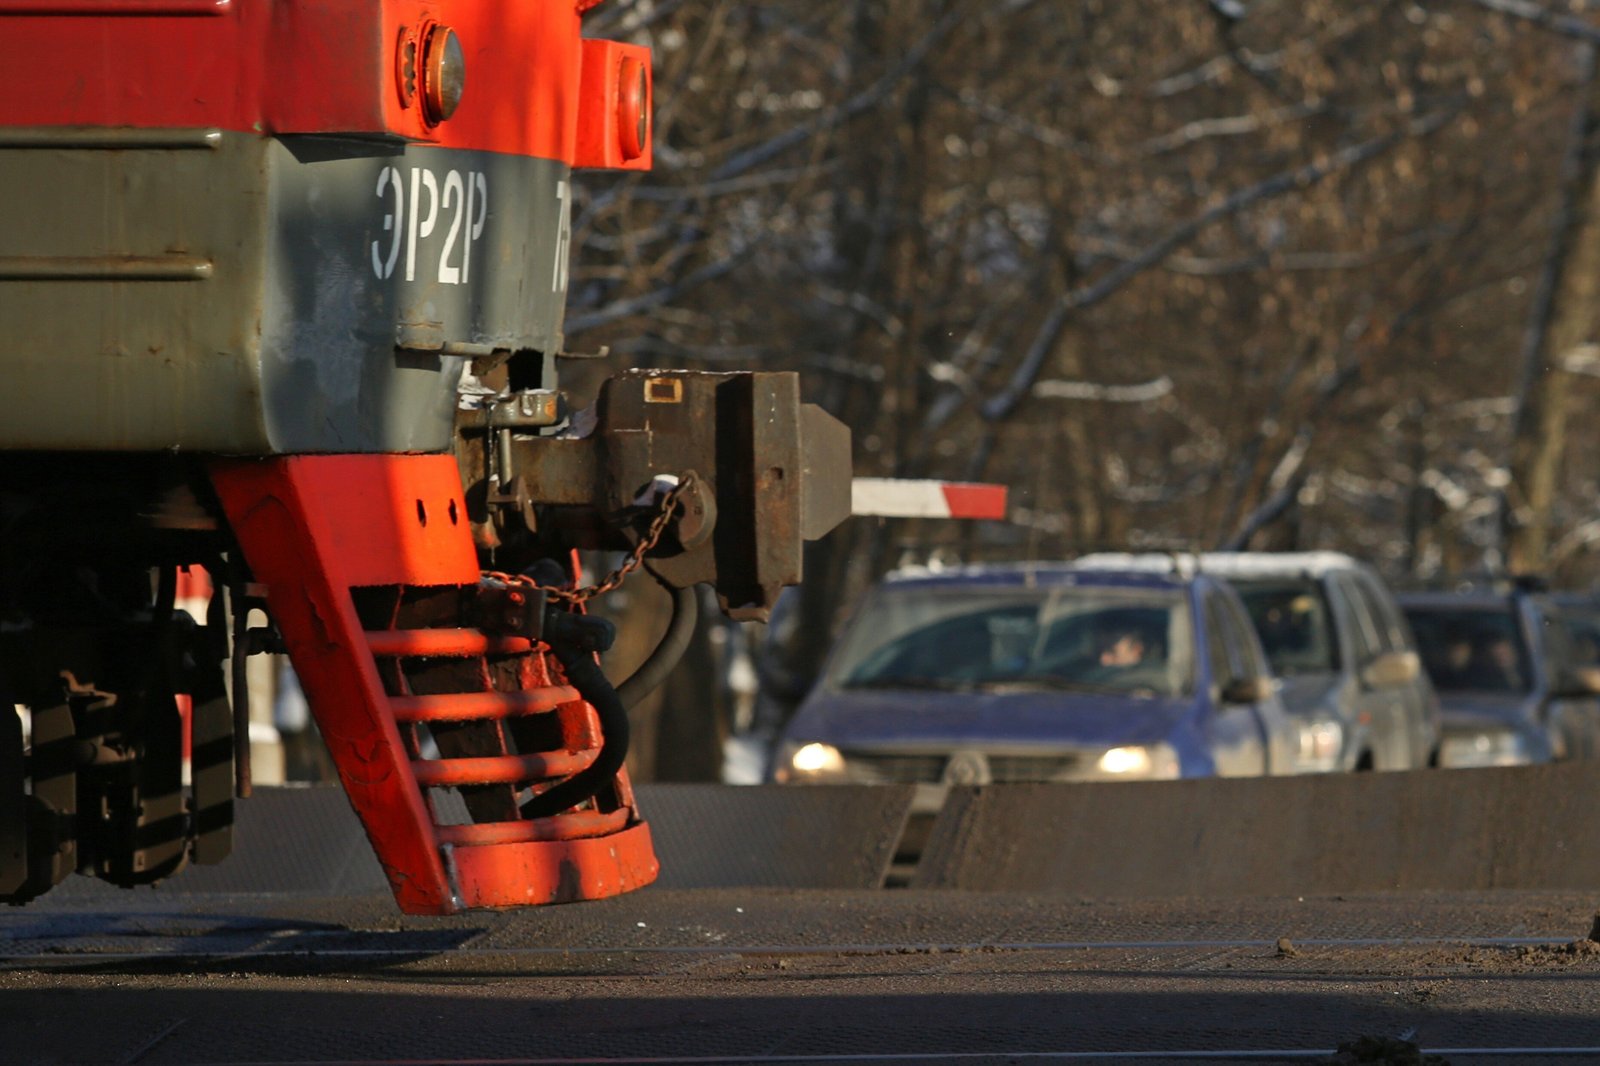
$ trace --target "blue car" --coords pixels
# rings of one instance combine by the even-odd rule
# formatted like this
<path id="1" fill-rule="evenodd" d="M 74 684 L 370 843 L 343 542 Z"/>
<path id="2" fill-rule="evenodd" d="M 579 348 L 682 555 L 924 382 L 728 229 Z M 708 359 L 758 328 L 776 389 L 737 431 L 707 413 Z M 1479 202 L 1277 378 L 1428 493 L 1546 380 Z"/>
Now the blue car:
<path id="1" fill-rule="evenodd" d="M 1438 763 L 1446 767 L 1504 766 L 1600 756 L 1600 679 L 1587 661 L 1575 616 L 1563 610 L 1554 597 L 1526 584 L 1513 583 L 1458 592 L 1412 593 L 1399 598 L 1417 638 L 1422 658 L 1443 703 L 1443 736 Z"/>
<path id="2" fill-rule="evenodd" d="M 793 716 L 777 753 L 773 776 L 779 783 L 912 782 L 923 786 L 919 808 L 941 800 L 944 785 L 1000 782 L 1103 781 L 1291 773 L 1297 735 L 1278 698 L 1261 645 L 1238 596 L 1225 582 L 1207 575 L 1076 569 L 1065 564 L 1016 564 L 892 575 L 872 592 L 837 643 L 819 684 Z"/>

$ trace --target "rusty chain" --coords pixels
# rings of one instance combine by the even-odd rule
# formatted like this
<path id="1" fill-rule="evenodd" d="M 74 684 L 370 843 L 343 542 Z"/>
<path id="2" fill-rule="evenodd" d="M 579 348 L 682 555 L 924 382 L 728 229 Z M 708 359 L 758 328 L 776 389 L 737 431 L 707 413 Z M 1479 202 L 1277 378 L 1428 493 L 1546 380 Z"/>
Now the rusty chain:
<path id="1" fill-rule="evenodd" d="M 483 571 L 483 578 L 499 581 L 509 586 L 520 586 L 575 606 L 618 588 L 628 576 L 643 564 L 645 555 L 656 547 L 674 516 L 679 498 L 694 484 L 693 474 L 684 474 L 679 481 L 662 499 L 659 512 L 652 521 L 646 532 L 619 567 L 598 584 L 572 589 L 540 585 L 531 578 L 497 571 Z"/>

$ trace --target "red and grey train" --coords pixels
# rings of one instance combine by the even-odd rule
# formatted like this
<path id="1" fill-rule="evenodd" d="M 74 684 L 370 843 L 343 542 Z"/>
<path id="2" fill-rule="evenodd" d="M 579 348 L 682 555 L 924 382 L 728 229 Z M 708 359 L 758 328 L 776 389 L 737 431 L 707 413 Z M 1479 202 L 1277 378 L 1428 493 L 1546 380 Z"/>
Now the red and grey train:
<path id="1" fill-rule="evenodd" d="M 703 582 L 736 617 L 758 617 L 799 574 L 801 546 L 849 513 L 849 433 L 807 404 L 792 374 L 629 371 L 605 383 L 592 407 L 573 412 L 560 388 L 574 170 L 649 168 L 651 64 L 646 48 L 581 35 L 586 0 L 0 0 L 13 105 L 0 124 L 0 324 L 0 792 L 0 900 L 26 903 L 76 871 L 135 887 L 229 855 L 235 798 L 249 793 L 245 660 L 270 649 L 290 655 L 341 780 L 405 911 L 427 913 L 596 898 L 649 883 L 657 862 L 623 770 L 627 705 L 670 665 Z M 612 550 L 672 590 L 678 615 L 641 673 L 617 685 L 595 663 L 610 637 L 571 563 L 578 548 Z M 176 574 L 199 566 L 223 589 L 200 619 L 176 608 Z"/>

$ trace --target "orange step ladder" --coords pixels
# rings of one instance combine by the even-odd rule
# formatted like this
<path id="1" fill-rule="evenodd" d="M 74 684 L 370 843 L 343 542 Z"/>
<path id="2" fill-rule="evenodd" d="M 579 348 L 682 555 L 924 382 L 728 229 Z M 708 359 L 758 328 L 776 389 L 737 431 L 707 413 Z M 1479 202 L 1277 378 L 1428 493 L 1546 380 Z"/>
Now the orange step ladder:
<path id="1" fill-rule="evenodd" d="M 463 609 L 479 591 L 481 579 L 454 459 L 450 456 L 344 455 L 218 461 L 211 474 L 237 540 L 281 633 L 336 767 L 404 912 L 421 914 L 594 899 L 636 889 L 654 880 L 658 869 L 647 825 L 639 819 L 626 775 L 621 771 L 593 797 L 566 811 L 538 818 L 521 815 L 528 800 L 594 765 L 605 745 L 598 718 L 539 640 L 463 626 Z M 445 788 L 460 793 L 471 821 L 441 821 L 463 805 L 444 802 Z"/>

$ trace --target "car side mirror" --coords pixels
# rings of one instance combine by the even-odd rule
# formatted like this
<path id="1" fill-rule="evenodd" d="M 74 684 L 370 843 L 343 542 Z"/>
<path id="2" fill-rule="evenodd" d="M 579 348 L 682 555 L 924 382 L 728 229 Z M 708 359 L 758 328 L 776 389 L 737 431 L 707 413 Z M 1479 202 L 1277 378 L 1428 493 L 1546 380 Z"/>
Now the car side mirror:
<path id="1" fill-rule="evenodd" d="M 1584 698 L 1600 695 L 1600 667 L 1592 666 L 1574 667 L 1566 672 L 1561 690 L 1556 695 L 1571 698 Z"/>
<path id="2" fill-rule="evenodd" d="M 1416 652 L 1385 652 L 1371 659 L 1361 670 L 1359 679 L 1366 688 L 1390 688 L 1409 684 L 1420 675 L 1420 663 Z"/>
<path id="3" fill-rule="evenodd" d="M 1223 687 L 1221 693 L 1222 701 L 1229 704 L 1252 704 L 1268 700 L 1274 695 L 1276 688 L 1274 681 L 1269 677 L 1236 678 Z"/>

